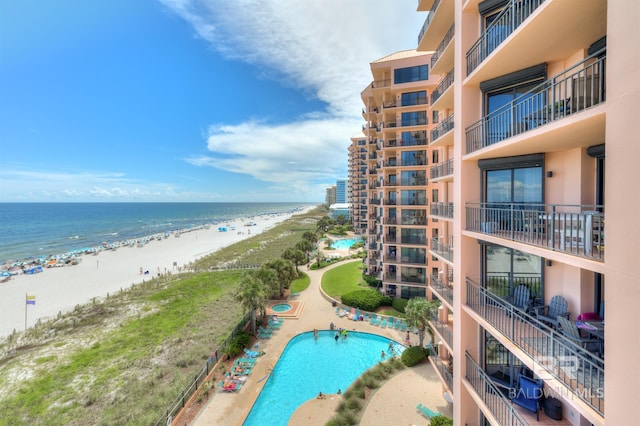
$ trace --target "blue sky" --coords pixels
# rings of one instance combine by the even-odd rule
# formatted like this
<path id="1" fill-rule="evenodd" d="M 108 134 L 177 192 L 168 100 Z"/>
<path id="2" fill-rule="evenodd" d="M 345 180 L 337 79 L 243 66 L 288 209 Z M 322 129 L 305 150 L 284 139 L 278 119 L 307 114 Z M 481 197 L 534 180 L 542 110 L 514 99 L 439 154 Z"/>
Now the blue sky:
<path id="1" fill-rule="evenodd" d="M 358 134 L 362 123 L 360 93 L 371 80 L 369 63 L 395 51 L 415 48 L 425 14 L 416 12 L 417 0 L 0 0 L 0 202 L 21 201 L 288 201 L 315 202 L 324 200 L 324 188 L 347 175 L 347 149 L 351 136 Z"/>

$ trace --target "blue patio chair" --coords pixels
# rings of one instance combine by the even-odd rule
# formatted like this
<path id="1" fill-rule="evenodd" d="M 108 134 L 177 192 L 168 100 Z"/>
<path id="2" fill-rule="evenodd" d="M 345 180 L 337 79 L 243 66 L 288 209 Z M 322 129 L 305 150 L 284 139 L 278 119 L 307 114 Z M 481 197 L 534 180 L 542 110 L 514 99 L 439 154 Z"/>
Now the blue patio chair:
<path id="1" fill-rule="evenodd" d="M 441 416 L 442 415 L 438 412 L 434 411 L 425 406 L 420 403 L 416 406 L 417 411 L 418 411 L 424 416 L 428 419 L 430 419 L 437 416 Z"/>
<path id="2" fill-rule="evenodd" d="M 400 330 L 404 332 L 405 331 L 407 330 L 407 326 L 406 321 L 403 320 L 400 326 Z"/>
<path id="3" fill-rule="evenodd" d="M 537 419 L 539 422 L 539 413 L 540 405 L 543 394 L 543 381 L 530 378 L 520 374 L 519 377 L 518 388 L 516 392 L 516 396 L 512 399 L 512 403 L 520 406 L 536 414 Z"/>

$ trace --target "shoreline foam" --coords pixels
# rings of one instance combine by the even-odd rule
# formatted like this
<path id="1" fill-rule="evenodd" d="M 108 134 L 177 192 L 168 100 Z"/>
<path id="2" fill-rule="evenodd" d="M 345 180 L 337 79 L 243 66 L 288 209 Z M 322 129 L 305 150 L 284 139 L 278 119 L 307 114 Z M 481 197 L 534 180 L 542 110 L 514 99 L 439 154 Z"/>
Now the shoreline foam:
<path id="1" fill-rule="evenodd" d="M 217 225 L 181 233 L 179 239 L 172 235 L 168 238 L 151 240 L 141 247 L 133 246 L 126 246 L 113 250 L 100 250 L 97 255 L 83 254 L 78 265 L 46 269 L 42 272 L 32 275 L 17 275 L 7 282 L 0 284 L 0 337 L 8 336 L 14 331 L 25 331 L 25 308 L 27 315 L 27 327 L 32 327 L 38 320 L 55 317 L 60 311 L 67 312 L 76 306 L 121 290 L 149 279 L 159 274 L 178 272 L 187 265 L 202 257 L 235 243 L 261 233 L 296 214 L 304 213 L 313 207 L 294 212 L 274 213 L 226 221 L 229 226 L 227 232 L 220 232 Z M 26 294 L 36 296 L 36 304 L 26 306 Z M 255 226 L 243 226 L 248 222 L 254 222 Z"/>

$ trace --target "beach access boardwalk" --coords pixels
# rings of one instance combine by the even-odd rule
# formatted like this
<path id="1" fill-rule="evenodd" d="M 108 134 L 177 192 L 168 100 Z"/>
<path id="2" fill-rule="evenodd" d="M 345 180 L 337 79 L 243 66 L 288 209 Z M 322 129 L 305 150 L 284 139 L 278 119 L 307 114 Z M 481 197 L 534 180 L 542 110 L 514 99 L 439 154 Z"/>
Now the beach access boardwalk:
<path id="1" fill-rule="evenodd" d="M 377 327 L 363 321 L 353 321 L 335 314 L 336 310 L 321 292 L 321 280 L 323 273 L 327 270 L 353 260 L 339 262 L 324 269 L 304 271 L 310 276 L 310 286 L 293 300 L 301 302 L 302 308 L 297 318 L 286 318 L 281 328 L 269 339 L 259 341 L 259 349 L 267 353 L 257 359 L 253 373 L 248 377 L 241 390 L 236 393 L 216 392 L 202 408 L 191 424 L 195 426 L 214 425 L 241 425 L 246 417 L 266 382 L 265 378 L 276 363 L 289 340 L 298 334 L 316 329 L 328 330 L 332 321 L 336 327 L 378 334 L 403 343 L 406 333 L 393 329 Z M 369 397 L 360 424 L 375 424 L 384 425 L 401 424 L 420 425 L 428 422 L 415 408 L 420 403 L 449 417 L 452 417 L 452 406 L 444 400 L 441 383 L 431 364 L 427 362 L 416 367 L 405 369 L 387 381 Z M 290 419 L 288 424 L 309 426 L 323 425 L 334 415 L 334 411 L 341 399 L 341 395 L 328 395 L 326 399 L 312 399 L 300 406 Z M 417 336 L 411 335 L 412 344 L 418 344 Z"/>

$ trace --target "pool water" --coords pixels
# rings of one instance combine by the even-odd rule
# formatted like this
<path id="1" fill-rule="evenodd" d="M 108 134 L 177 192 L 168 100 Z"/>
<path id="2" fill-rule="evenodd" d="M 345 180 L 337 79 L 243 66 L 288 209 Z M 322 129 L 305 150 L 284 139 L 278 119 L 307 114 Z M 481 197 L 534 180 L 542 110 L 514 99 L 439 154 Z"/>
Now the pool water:
<path id="1" fill-rule="evenodd" d="M 291 309 L 292 307 L 290 304 L 282 303 L 278 304 L 276 304 L 270 307 L 271 310 L 275 312 L 285 312 Z"/>
<path id="2" fill-rule="evenodd" d="M 333 242 L 332 242 L 331 246 L 335 249 L 342 250 L 346 250 L 350 248 L 356 243 L 360 240 L 352 239 L 340 239 L 342 240 L 337 240 Z"/>
<path id="3" fill-rule="evenodd" d="M 352 331 L 344 338 L 334 339 L 335 332 L 321 330 L 316 341 L 311 332 L 303 333 L 291 339 L 285 348 L 243 425 L 245 426 L 280 425 L 286 426 L 291 416 L 299 406 L 308 400 L 316 397 L 320 391 L 325 394 L 336 394 L 339 388 L 344 392 L 360 375 L 380 361 L 383 349 L 387 354 L 390 339 L 372 334 Z M 394 341 L 395 350 L 400 354 L 405 348 Z"/>

